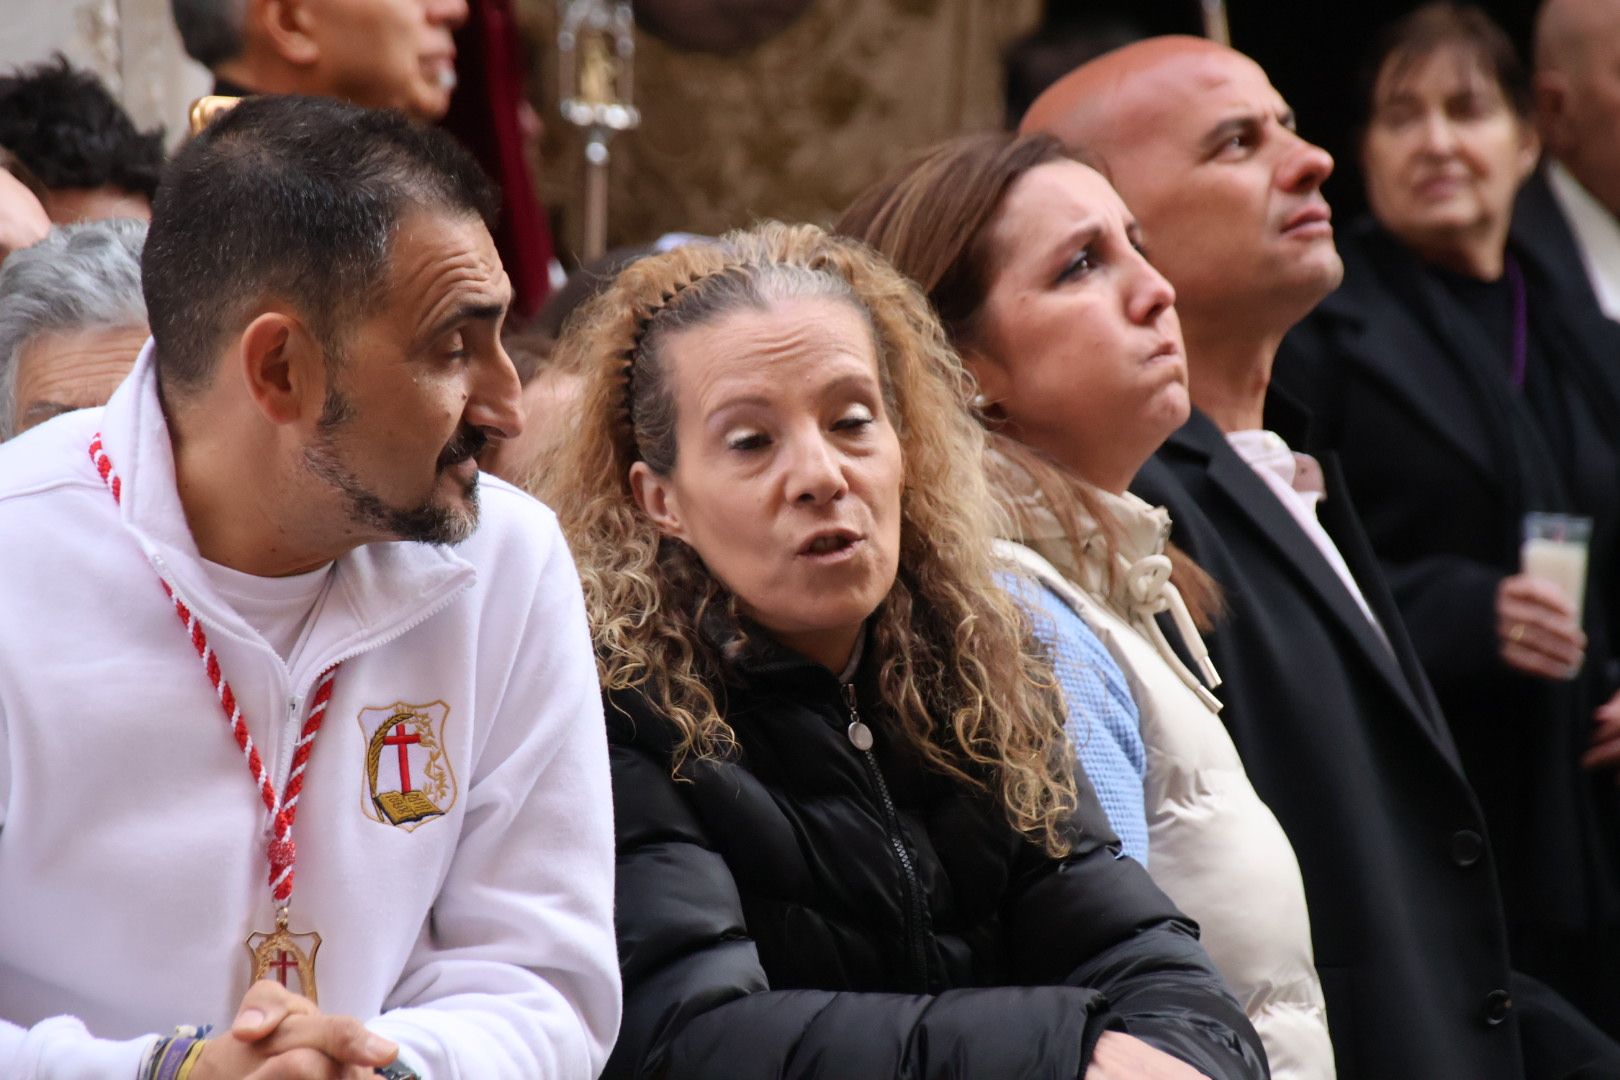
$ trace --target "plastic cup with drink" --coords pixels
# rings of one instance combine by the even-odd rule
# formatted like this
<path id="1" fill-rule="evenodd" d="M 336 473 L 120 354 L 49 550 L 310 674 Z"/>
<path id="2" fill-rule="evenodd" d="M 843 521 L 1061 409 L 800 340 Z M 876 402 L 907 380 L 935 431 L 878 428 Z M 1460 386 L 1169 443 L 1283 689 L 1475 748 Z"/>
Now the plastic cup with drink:
<path id="1" fill-rule="evenodd" d="M 1592 520 L 1588 517 L 1558 513 L 1534 513 L 1526 514 L 1524 521 L 1524 537 L 1521 549 L 1521 569 L 1524 573 L 1555 585 L 1571 603 L 1578 625 L 1582 620 L 1582 614 Z"/>

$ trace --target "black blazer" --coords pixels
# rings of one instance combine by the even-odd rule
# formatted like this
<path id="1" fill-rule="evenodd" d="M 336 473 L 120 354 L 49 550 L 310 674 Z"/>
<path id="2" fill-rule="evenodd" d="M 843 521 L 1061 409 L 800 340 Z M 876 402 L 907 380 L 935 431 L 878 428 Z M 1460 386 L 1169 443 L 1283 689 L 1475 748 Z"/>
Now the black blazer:
<path id="1" fill-rule="evenodd" d="M 1512 241 L 1522 250 L 1530 253 L 1547 271 L 1561 294 L 1574 299 L 1579 304 L 1601 312 L 1596 293 L 1587 272 L 1573 231 L 1542 170 L 1537 170 L 1523 186 L 1517 196 L 1511 228 Z"/>
<path id="2" fill-rule="evenodd" d="M 1340 243 L 1346 262 L 1345 284 L 1289 335 L 1277 359 L 1274 381 L 1303 399 L 1315 420 L 1319 442 L 1336 450 L 1348 486 L 1450 726 L 1494 840 L 1515 963 L 1568 994 L 1612 1031 L 1620 1031 L 1620 880 L 1611 825 L 1616 806 L 1611 777 L 1588 775 L 1577 762 L 1590 734 L 1592 710 L 1614 689 L 1615 554 L 1620 546 L 1620 458 L 1609 441 L 1620 415 L 1603 363 L 1620 368 L 1620 328 L 1559 292 L 1550 271 L 1517 245 L 1538 340 L 1545 343 L 1532 376 L 1565 380 L 1595 419 L 1570 421 L 1584 428 L 1580 485 L 1522 395 L 1512 390 L 1500 367 L 1501 352 L 1440 282 L 1390 236 L 1367 226 Z M 1576 511 L 1597 516 L 1586 605 L 1589 661 L 1579 680 L 1565 683 L 1525 677 L 1498 658 L 1494 596 L 1501 579 L 1517 571 L 1522 518 L 1530 510 Z"/>
<path id="3" fill-rule="evenodd" d="M 1345 491 L 1344 481 L 1332 454 L 1320 454 L 1329 496 L 1318 511 L 1384 631 L 1387 647 L 1318 550 L 1268 487 L 1234 451 L 1214 423 L 1197 410 L 1137 477 L 1136 492 L 1171 511 L 1174 539 L 1223 586 L 1229 612 L 1208 642 L 1222 677 L 1223 714 L 1254 785 L 1289 834 L 1302 870 L 1340 1077 L 1344 1080 L 1502 1080 L 1526 1076 L 1520 1012 L 1537 994 L 1520 990 L 1510 970 L 1507 936 L 1487 830 L 1451 739 Z M 1299 450 L 1310 449 L 1304 415 L 1274 391 L 1266 423 Z"/>

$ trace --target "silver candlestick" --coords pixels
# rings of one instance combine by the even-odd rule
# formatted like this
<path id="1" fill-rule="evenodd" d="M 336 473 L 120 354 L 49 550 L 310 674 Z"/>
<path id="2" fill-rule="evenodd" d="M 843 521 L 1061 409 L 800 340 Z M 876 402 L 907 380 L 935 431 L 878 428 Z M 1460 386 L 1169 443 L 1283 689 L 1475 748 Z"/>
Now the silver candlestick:
<path id="1" fill-rule="evenodd" d="M 584 130 L 585 188 L 582 261 L 595 260 L 605 252 L 607 235 L 609 144 L 614 134 L 636 128 L 641 118 L 633 103 L 634 21 L 629 0 L 558 0 L 560 105 L 562 118 Z"/>

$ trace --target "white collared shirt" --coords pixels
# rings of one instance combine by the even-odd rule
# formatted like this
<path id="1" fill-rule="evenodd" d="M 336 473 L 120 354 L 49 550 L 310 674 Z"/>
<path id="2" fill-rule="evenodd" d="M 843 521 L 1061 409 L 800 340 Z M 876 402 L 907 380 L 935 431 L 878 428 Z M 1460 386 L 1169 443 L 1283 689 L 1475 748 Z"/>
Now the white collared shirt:
<path id="1" fill-rule="evenodd" d="M 1227 433 L 1226 438 L 1235 451 L 1266 484 L 1296 521 L 1343 584 L 1380 639 L 1388 646 L 1388 639 L 1338 548 L 1318 520 L 1316 505 L 1326 497 L 1325 478 L 1319 463 L 1309 455 L 1293 451 L 1282 437 L 1271 431 L 1255 429 Z"/>
<path id="2" fill-rule="evenodd" d="M 1610 319 L 1620 321 L 1620 220 L 1579 183 L 1560 163 L 1553 161 L 1546 167 L 1549 185 L 1572 230 L 1588 276 L 1601 308 Z"/>

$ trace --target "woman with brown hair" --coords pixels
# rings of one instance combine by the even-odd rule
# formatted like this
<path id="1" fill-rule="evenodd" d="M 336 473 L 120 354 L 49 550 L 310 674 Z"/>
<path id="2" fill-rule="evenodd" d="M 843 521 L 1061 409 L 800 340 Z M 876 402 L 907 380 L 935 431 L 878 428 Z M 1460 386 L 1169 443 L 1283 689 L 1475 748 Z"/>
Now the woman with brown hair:
<path id="1" fill-rule="evenodd" d="M 980 415 L 996 430 L 988 463 L 997 495 L 1014 522 L 1003 552 L 1066 599 L 1105 641 L 1132 684 L 1147 749 L 1146 804 L 1152 877 L 1202 928 L 1207 947 L 1265 1041 L 1274 1076 L 1322 1078 L 1335 1073 L 1299 869 L 1286 835 L 1251 787 L 1210 692 L 1219 682 L 1194 625 L 1216 605 L 1213 587 L 1195 566 L 1166 547 L 1169 519 L 1125 490 L 1139 468 L 1189 414 L 1185 362 L 1172 289 L 1144 258 L 1134 220 L 1104 177 L 1072 157 L 1052 137 L 993 134 L 960 139 L 935 148 L 858 198 L 837 228 L 872 245 L 925 291 L 978 384 Z M 1168 613 L 1197 674 L 1179 659 L 1155 616 Z"/>
<path id="2" fill-rule="evenodd" d="M 537 493 L 556 508 L 578 559 L 606 696 L 619 848 L 617 925 L 627 1001 L 608 1076 L 1254 1077 L 1265 1074 L 1260 1043 L 1181 918 L 1132 861 L 1113 857 L 1099 810 L 1077 786 L 1050 673 L 1028 649 L 1028 625 L 994 578 L 992 504 L 979 466 L 983 437 L 966 412 L 965 379 L 924 300 L 867 250 L 809 227 L 769 226 L 636 262 L 572 324 L 559 349 L 585 378 L 578 430 L 537 479 Z"/>

